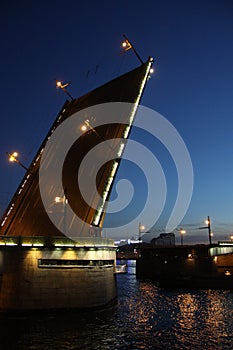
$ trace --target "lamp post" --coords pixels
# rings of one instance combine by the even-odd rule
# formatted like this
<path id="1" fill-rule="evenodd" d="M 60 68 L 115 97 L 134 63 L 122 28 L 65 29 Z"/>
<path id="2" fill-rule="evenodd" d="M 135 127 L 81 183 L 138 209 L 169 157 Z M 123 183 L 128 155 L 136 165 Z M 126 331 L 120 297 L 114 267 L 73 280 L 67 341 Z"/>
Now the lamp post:
<path id="1" fill-rule="evenodd" d="M 140 223 L 139 224 L 139 228 L 138 226 L 139 232 L 139 244 L 140 244 L 142 239 L 141 235 L 143 231 L 145 228 L 145 226 Z"/>
<path id="2" fill-rule="evenodd" d="M 82 130 L 80 131 L 87 132 L 85 131 L 90 130 L 93 131 L 102 141 L 102 139 L 95 129 L 94 129 L 90 123 L 91 122 L 87 119 L 86 119 L 83 124 L 82 124 L 80 129 Z"/>
<path id="3" fill-rule="evenodd" d="M 27 167 L 18 160 L 17 157 L 19 156 L 18 152 L 8 153 L 7 151 L 6 153 L 10 162 L 15 162 L 25 169 L 27 171 L 29 171 Z"/>
<path id="4" fill-rule="evenodd" d="M 138 242 L 139 240 L 138 251 L 138 256 L 141 257 L 141 246 L 142 238 L 141 236 L 142 232 L 145 228 L 146 227 L 139 222 L 138 231 L 139 237 Z"/>
<path id="5" fill-rule="evenodd" d="M 95 133 L 100 140 L 104 142 L 105 141 L 106 141 L 95 129 L 90 123 L 90 122 L 87 118 L 81 126 L 80 125 L 80 130 L 85 133 L 87 131 L 91 131 Z M 107 142 L 106 144 L 107 146 L 110 150 L 115 152 L 115 149 L 111 147 Z"/>
<path id="6" fill-rule="evenodd" d="M 66 87 L 70 85 L 72 83 L 68 83 L 62 84 L 62 82 L 57 80 L 56 79 L 56 84 L 57 88 L 59 88 L 65 92 L 70 99 L 71 97 L 71 100 L 75 100 L 74 99 L 71 95 L 67 90 Z"/>
<path id="7" fill-rule="evenodd" d="M 181 242 L 181 246 L 183 246 L 183 239 L 184 233 L 185 235 L 187 231 L 184 229 L 182 228 L 178 231 L 180 232 Z"/>
<path id="8" fill-rule="evenodd" d="M 122 44 L 123 49 L 124 47 L 124 51 L 128 51 L 128 50 L 132 49 L 134 53 L 140 62 L 142 64 L 143 64 L 143 60 L 141 58 L 133 45 L 126 36 L 126 35 L 123 34 L 123 36 L 125 39 L 125 40 Z"/>
<path id="9" fill-rule="evenodd" d="M 126 35 L 123 34 L 124 39 L 126 39 L 122 42 L 123 52 L 123 53 L 128 51 L 128 50 L 132 49 L 134 53 L 142 65 L 144 63 L 142 59 L 136 50 L 133 44 L 129 40 L 126 36 Z M 150 74 L 154 74 L 154 69 L 152 68 L 150 68 Z M 149 74 L 149 79 L 150 77 L 150 76 Z"/>
<path id="10" fill-rule="evenodd" d="M 211 223 L 210 218 L 211 217 L 207 216 L 207 220 L 205 220 L 205 224 L 208 226 L 200 227 L 200 229 L 207 229 L 208 231 L 209 240 L 209 244 L 211 247 L 212 243 L 213 232 L 211 232 Z"/>
<path id="11" fill-rule="evenodd" d="M 60 196 L 55 197 L 54 201 L 56 202 L 54 203 L 63 203 L 63 207 L 64 219 L 63 223 L 64 229 L 64 234 L 66 234 L 66 208 L 68 203 L 68 199 L 67 198 L 65 193 L 63 197 L 58 197 Z"/>

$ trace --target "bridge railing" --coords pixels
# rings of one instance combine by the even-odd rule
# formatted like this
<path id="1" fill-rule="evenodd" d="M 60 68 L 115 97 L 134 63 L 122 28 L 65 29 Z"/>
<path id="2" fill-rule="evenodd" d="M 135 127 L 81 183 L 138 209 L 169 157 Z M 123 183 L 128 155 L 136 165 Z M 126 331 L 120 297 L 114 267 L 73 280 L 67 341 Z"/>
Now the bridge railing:
<path id="1" fill-rule="evenodd" d="M 229 254 L 233 253 L 233 242 L 225 241 L 219 241 L 217 246 L 209 248 L 209 255 L 212 256 L 222 255 Z"/>
<path id="2" fill-rule="evenodd" d="M 47 236 L 0 236 L 0 246 L 11 246 L 34 247 L 71 247 L 69 248 L 76 247 L 81 247 L 88 248 L 92 247 L 96 248 L 105 247 L 112 247 L 116 248 L 114 244 L 114 240 L 106 238 L 98 237 L 75 237 L 71 239 L 67 237 L 57 236 L 58 237 L 52 236 L 53 237 Z"/>

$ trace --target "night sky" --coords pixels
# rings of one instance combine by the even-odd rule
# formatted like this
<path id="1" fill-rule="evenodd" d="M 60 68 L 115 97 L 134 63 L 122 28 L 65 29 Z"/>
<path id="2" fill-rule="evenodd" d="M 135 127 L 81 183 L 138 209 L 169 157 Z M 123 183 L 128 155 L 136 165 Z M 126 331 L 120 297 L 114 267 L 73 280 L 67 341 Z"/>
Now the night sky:
<path id="1" fill-rule="evenodd" d="M 108 1 L 23 1 L 14 0 L 1 5 L 0 17 L 1 57 L 1 86 L 0 189 L 0 213 L 3 213 L 24 174 L 24 168 L 8 162 L 5 152 L 19 151 L 21 162 L 28 166 L 66 99 L 66 95 L 55 87 L 55 79 L 73 83 L 69 87 L 69 91 L 75 98 L 137 66 L 139 62 L 131 50 L 121 55 L 122 33 L 126 34 L 134 44 L 143 60 L 153 55 L 155 72 L 148 83 L 141 104 L 157 111 L 169 120 L 181 135 L 189 151 L 192 160 L 194 172 L 194 189 L 191 204 L 180 226 L 188 229 L 184 242 L 199 241 L 208 242 L 207 232 L 199 230 L 207 216 L 210 216 L 214 240 L 227 239 L 233 232 L 233 100 L 233 8 L 232 1 L 197 1 L 162 1 Z M 177 187 L 176 173 L 168 154 L 161 145 L 152 146 L 150 139 L 137 130 L 133 130 L 131 137 L 142 142 L 156 154 L 164 170 L 168 184 L 168 193 L 166 205 L 163 213 L 153 229 L 157 233 L 162 232 L 174 203 Z M 137 213 L 139 202 L 145 200 L 142 175 L 134 166 L 123 161 L 117 178 L 129 176 L 140 190 L 135 195 L 134 208 Z M 119 237 L 132 237 L 137 231 L 136 227 L 130 232 L 119 231 Z M 117 218 L 107 217 L 107 224 Z M 132 215 L 133 206 L 125 215 Z"/>

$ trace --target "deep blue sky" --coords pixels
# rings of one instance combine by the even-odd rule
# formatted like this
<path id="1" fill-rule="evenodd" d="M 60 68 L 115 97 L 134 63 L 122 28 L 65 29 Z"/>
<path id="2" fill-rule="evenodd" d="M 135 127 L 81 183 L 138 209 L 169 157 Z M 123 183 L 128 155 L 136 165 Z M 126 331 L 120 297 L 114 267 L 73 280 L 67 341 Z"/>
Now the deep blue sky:
<path id="1" fill-rule="evenodd" d="M 181 225 L 187 228 L 187 239 L 199 240 L 200 232 L 206 242 L 207 233 L 198 230 L 206 216 L 210 215 L 215 239 L 226 239 L 233 230 L 233 161 L 233 139 L 232 135 L 233 125 L 233 8 L 232 1 L 193 0 L 189 1 L 108 1 L 20 1 L 15 0 L 1 5 L 0 17 L 1 59 L 0 71 L 1 80 L 0 191 L 0 209 L 2 213 L 18 185 L 24 173 L 22 168 L 7 162 L 5 152 L 17 149 L 20 153 L 22 162 L 28 165 L 54 119 L 65 101 L 65 95 L 55 88 L 55 77 L 65 81 L 73 81 L 69 91 L 76 97 L 114 77 L 138 65 L 137 59 L 132 52 L 119 56 L 122 33 L 126 33 L 138 50 L 144 60 L 150 55 L 155 58 L 155 73 L 149 82 L 142 100 L 142 104 L 156 110 L 168 119 L 176 128 L 184 140 L 192 158 L 195 179 L 193 196 L 190 207 Z M 177 184 L 176 176 L 169 176 L 171 166 L 167 166 L 168 185 L 172 203 L 174 189 Z M 168 198 L 166 208 L 156 230 L 162 230 L 171 205 Z M 169 164 L 168 157 L 163 150 L 158 147 L 158 157 L 162 164 Z M 134 232 L 122 232 L 122 236 L 132 236 Z M 144 138 L 135 131 L 131 137 Z M 126 165 L 121 170 L 129 173 Z"/>

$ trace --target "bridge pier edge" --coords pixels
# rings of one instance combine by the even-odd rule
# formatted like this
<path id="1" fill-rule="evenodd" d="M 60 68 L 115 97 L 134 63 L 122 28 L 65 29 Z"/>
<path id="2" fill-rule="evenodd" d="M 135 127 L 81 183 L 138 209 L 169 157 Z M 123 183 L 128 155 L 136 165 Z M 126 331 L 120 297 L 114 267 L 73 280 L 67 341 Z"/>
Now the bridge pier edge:
<path id="1" fill-rule="evenodd" d="M 115 248 L 106 246 L 97 248 L 96 246 L 71 248 L 67 247 L 39 247 L 35 248 L 31 247 L 13 246 L 15 247 L 0 246 L 0 311 L 23 310 L 74 309 L 97 308 L 116 302 L 117 294 L 116 278 L 115 274 L 116 256 Z"/>

